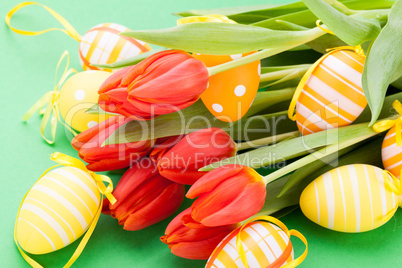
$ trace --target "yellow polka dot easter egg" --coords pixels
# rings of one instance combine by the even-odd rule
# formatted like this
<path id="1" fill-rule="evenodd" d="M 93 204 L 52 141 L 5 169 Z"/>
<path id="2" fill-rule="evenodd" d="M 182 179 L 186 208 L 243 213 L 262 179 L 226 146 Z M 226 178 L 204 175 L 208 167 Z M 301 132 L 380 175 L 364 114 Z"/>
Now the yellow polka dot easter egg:
<path id="1" fill-rule="evenodd" d="M 394 127 L 389 130 L 384 139 L 382 146 L 382 158 L 383 164 L 385 169 L 389 171 L 395 176 L 399 178 L 400 178 L 400 174 L 402 167 L 402 146 L 398 146 L 396 140 L 396 127 Z"/>
<path id="2" fill-rule="evenodd" d="M 80 61 L 84 70 L 97 70 L 112 71 L 109 69 L 104 69 L 93 66 L 90 64 L 109 64 L 132 57 L 151 50 L 151 48 L 147 43 L 130 37 L 119 35 L 120 32 L 130 31 L 127 27 L 114 23 L 104 23 L 93 27 L 81 37 L 79 48 L 79 53 Z"/>
<path id="3" fill-rule="evenodd" d="M 400 196 L 400 187 L 391 187 L 391 184 L 398 183 L 394 181 L 389 174 L 383 172 L 383 170 L 374 166 L 362 164 L 355 164 L 336 168 L 322 175 L 309 184 L 302 193 L 300 199 L 300 207 L 305 216 L 315 223 L 329 229 L 341 232 L 355 233 L 369 231 L 379 227 L 387 222 L 394 214 L 397 209 Z"/>
<path id="4" fill-rule="evenodd" d="M 297 90 L 301 90 L 296 103 L 296 115 L 294 118 L 301 133 L 306 135 L 333 128 L 350 125 L 363 111 L 367 105 L 367 101 L 363 92 L 361 79 L 365 60 L 365 57 L 353 51 L 347 50 L 335 50 L 325 55 L 319 60 L 317 65 L 312 67 L 304 76 Z"/>
<path id="5" fill-rule="evenodd" d="M 98 90 L 101 85 L 112 73 L 101 71 L 88 71 L 75 74 L 68 79 L 63 85 L 60 91 L 58 102 L 60 113 L 65 122 L 74 129 L 80 132 L 84 131 L 109 118 L 111 116 L 107 114 L 90 114 L 85 112 L 92 106 L 98 102 Z"/>
<path id="6" fill-rule="evenodd" d="M 24 251 L 34 254 L 43 254 L 52 252 L 62 248 L 70 244 L 79 238 L 87 229 L 94 219 L 100 203 L 100 193 L 92 177 L 87 173 L 75 167 L 59 167 L 47 173 L 37 181 L 27 194 L 21 206 L 16 225 L 16 235 L 18 243 Z"/>
<path id="7" fill-rule="evenodd" d="M 248 266 L 255 268 L 275 267 L 279 267 L 293 260 L 294 256 L 292 244 L 287 234 L 277 226 L 268 222 L 260 221 L 256 221 L 245 226 L 241 231 L 241 239 Z M 221 241 L 209 258 L 205 267 L 208 268 L 231 268 L 244 267 L 236 243 L 240 228 L 238 228 L 231 233 Z"/>

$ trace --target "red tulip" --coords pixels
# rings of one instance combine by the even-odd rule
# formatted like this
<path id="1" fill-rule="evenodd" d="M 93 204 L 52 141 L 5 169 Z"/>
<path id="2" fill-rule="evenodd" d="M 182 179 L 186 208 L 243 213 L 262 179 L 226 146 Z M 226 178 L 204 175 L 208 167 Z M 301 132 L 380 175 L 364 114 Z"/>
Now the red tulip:
<path id="1" fill-rule="evenodd" d="M 157 139 L 153 148 L 149 156 L 150 159 L 156 163 L 158 162 L 161 157 L 175 145 L 182 139 L 181 135 L 177 136 L 174 136 L 161 138 Z"/>
<path id="2" fill-rule="evenodd" d="M 198 180 L 189 190 L 186 196 L 191 199 L 198 197 L 191 206 L 192 209 L 191 216 L 194 221 L 206 226 L 217 226 L 237 223 L 247 219 L 260 211 L 264 204 L 266 196 L 266 191 L 264 179 L 252 168 L 245 166 L 232 164 L 220 167 L 209 172 Z"/>
<path id="3" fill-rule="evenodd" d="M 146 120 L 159 115 L 171 113 L 185 108 L 196 102 L 207 87 L 209 77 L 207 69 L 203 62 L 194 58 L 186 52 L 177 50 L 169 50 L 156 53 L 135 66 L 127 67 L 117 72 L 108 78 L 101 86 L 99 90 L 99 105 L 106 111 L 119 113 L 128 117 L 131 116 L 137 119 Z"/>
<path id="4" fill-rule="evenodd" d="M 209 128 L 196 131 L 187 135 L 160 158 L 158 162 L 158 168 L 161 175 L 173 181 L 184 184 L 192 184 L 207 173 L 198 171 L 201 167 L 233 156 L 236 154 L 236 144 L 226 132 L 218 128 Z"/>
<path id="5" fill-rule="evenodd" d="M 104 141 L 118 128 L 129 121 L 130 119 L 120 116 L 115 116 L 81 133 L 74 137 L 71 143 L 73 147 L 77 150 L 81 159 L 88 163 L 87 168 L 94 171 L 104 171 L 125 168 L 148 154 L 153 144 L 153 141 L 145 141 L 111 145 L 101 146 Z"/>
<path id="6" fill-rule="evenodd" d="M 127 171 L 120 180 L 113 192 L 113 194 L 117 201 L 112 206 L 107 200 L 104 204 L 102 213 L 109 214 L 113 217 L 118 219 L 120 225 L 124 226 L 123 228 L 130 231 L 139 230 L 154 224 L 172 215 L 180 206 L 184 198 L 185 190 L 184 185 L 172 182 L 159 175 L 156 165 L 150 159 L 143 159 Z"/>
<path id="7" fill-rule="evenodd" d="M 188 208 L 175 217 L 166 228 L 165 235 L 161 237 L 161 241 L 169 246 L 172 253 L 180 257 L 190 259 L 208 259 L 216 247 L 221 241 L 225 237 L 232 231 L 238 227 L 238 224 L 227 225 L 216 227 L 211 227 L 201 226 L 196 229 L 190 228 L 182 224 L 181 218 L 186 215 L 191 213 L 191 208 Z"/>

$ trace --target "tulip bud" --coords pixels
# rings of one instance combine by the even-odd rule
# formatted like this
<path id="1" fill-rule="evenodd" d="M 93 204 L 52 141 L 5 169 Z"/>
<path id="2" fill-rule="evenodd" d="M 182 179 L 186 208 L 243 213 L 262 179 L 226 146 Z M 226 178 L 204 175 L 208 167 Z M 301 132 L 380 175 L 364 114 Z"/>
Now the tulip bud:
<path id="1" fill-rule="evenodd" d="M 191 216 L 193 220 L 207 226 L 217 226 L 237 223 L 243 221 L 259 212 L 264 204 L 266 196 L 266 191 L 264 179 L 252 168 L 245 166 L 232 164 L 217 168 L 207 173 L 196 182 L 192 186 L 187 193 L 186 197 L 193 199 L 198 197 L 191 206 L 192 209 Z"/>
<path id="2" fill-rule="evenodd" d="M 130 119 L 120 116 L 115 116 L 81 133 L 74 137 L 71 143 L 73 147 L 77 150 L 81 159 L 88 163 L 87 168 L 93 171 L 105 171 L 126 168 L 148 154 L 152 147 L 153 141 L 148 140 L 146 141 L 101 146 L 104 141 L 118 128 L 129 121 Z"/>
<path id="3" fill-rule="evenodd" d="M 149 159 L 145 158 L 127 170 L 115 188 L 113 194 L 117 201 L 113 205 L 105 201 L 102 212 L 118 219 L 120 225 L 124 226 L 123 228 L 130 231 L 139 230 L 154 224 L 172 215 L 180 206 L 184 198 L 185 190 L 184 185 L 172 182 L 159 175 L 156 165 Z"/>
<path id="4" fill-rule="evenodd" d="M 188 208 L 175 217 L 166 228 L 165 235 L 161 237 L 161 241 L 169 246 L 172 253 L 180 257 L 190 259 L 208 259 L 215 248 L 221 241 L 228 234 L 239 226 L 238 224 L 227 225 L 215 227 L 200 226 L 196 229 L 183 225 L 182 220 L 181 222 L 182 217 L 191 213 L 191 208 Z"/>
<path id="5" fill-rule="evenodd" d="M 158 162 L 158 168 L 161 175 L 175 182 L 191 185 L 206 173 L 206 172 L 197 171 L 202 167 L 235 155 L 236 153 L 236 144 L 226 132 L 218 128 L 210 128 L 206 129 L 202 129 L 188 134 L 161 157 Z"/>
<path id="6" fill-rule="evenodd" d="M 196 59 L 184 51 L 174 50 L 169 50 L 156 53 L 134 66 L 127 67 L 117 72 L 108 78 L 102 85 L 99 90 L 99 105 L 106 111 L 119 113 L 128 117 L 133 117 L 137 119 L 147 120 L 153 117 L 164 114 L 172 113 L 185 108 L 196 102 L 207 87 L 209 76 L 207 68 L 202 61 Z"/>

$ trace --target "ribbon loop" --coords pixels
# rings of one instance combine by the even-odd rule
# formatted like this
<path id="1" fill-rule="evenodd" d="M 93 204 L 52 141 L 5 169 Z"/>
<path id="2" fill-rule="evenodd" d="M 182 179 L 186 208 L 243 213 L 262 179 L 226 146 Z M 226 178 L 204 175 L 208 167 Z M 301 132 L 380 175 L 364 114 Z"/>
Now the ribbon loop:
<path id="1" fill-rule="evenodd" d="M 61 31 L 65 33 L 74 39 L 80 42 L 81 38 L 81 37 L 76 30 L 72 27 L 70 23 L 66 20 L 59 14 L 50 8 L 46 6 L 39 3 L 33 2 L 24 2 L 17 5 L 8 12 L 5 18 L 5 21 L 11 30 L 19 34 L 24 35 L 38 35 L 43 34 L 47 32 L 56 30 Z M 14 13 L 28 5 L 37 5 L 42 7 L 51 14 L 54 18 L 60 22 L 65 29 L 57 28 L 51 28 L 40 31 L 28 31 L 15 28 L 11 26 L 11 19 L 14 14 Z"/>
<path id="2" fill-rule="evenodd" d="M 23 121 L 27 121 L 37 110 L 43 117 L 40 126 L 40 131 L 43 138 L 48 144 L 52 144 L 55 142 L 55 138 L 57 127 L 58 122 L 61 122 L 75 137 L 77 134 L 75 131 L 61 120 L 60 115 L 58 104 L 59 96 L 59 91 L 58 91 L 61 86 L 71 74 L 78 73 L 74 68 L 68 68 L 70 60 L 68 51 L 64 51 L 58 62 L 56 69 L 55 76 L 55 81 L 54 90 L 46 93 L 22 116 Z M 57 74 L 60 66 L 64 59 L 66 57 L 66 65 L 63 72 L 58 82 L 57 79 Z M 45 131 L 50 119 L 50 130 L 51 138 L 46 138 Z"/>
<path id="3" fill-rule="evenodd" d="M 285 224 L 276 218 L 269 216 L 260 216 L 246 222 L 246 223 L 241 226 L 237 235 L 236 243 L 236 247 L 238 251 L 241 260 L 243 264 L 246 268 L 249 268 L 246 256 L 242 242 L 241 236 L 243 229 L 247 227 L 250 223 L 261 220 L 269 222 L 274 224 L 278 226 L 282 230 L 284 231 L 289 238 L 292 236 L 298 237 L 305 244 L 306 248 L 301 256 L 286 264 L 280 267 L 292 268 L 297 266 L 302 263 L 307 255 L 308 251 L 308 245 L 307 241 L 303 235 L 299 232 L 295 230 L 291 230 L 289 231 Z M 267 268 L 272 266 L 270 264 Z"/>
<path id="4" fill-rule="evenodd" d="M 378 122 L 373 126 L 373 130 L 379 133 L 382 132 L 386 131 L 394 127 L 395 127 L 396 137 L 396 142 L 397 146 L 402 146 L 402 105 L 400 101 L 396 100 L 395 100 L 392 105 L 393 107 L 397 112 L 399 116 L 398 118 L 394 119 L 386 119 Z"/>
<path id="5" fill-rule="evenodd" d="M 115 197 L 112 195 L 113 187 L 113 183 L 110 178 L 104 175 L 98 174 L 94 172 L 87 169 L 85 164 L 81 161 L 73 157 L 64 154 L 59 152 L 56 152 L 51 155 L 51 160 L 52 160 L 62 165 L 79 168 L 80 169 L 85 172 L 91 175 L 91 176 L 94 180 L 95 181 L 100 192 L 108 198 L 111 204 L 114 204 L 116 201 Z M 104 182 L 108 182 L 108 186 L 105 186 Z"/>

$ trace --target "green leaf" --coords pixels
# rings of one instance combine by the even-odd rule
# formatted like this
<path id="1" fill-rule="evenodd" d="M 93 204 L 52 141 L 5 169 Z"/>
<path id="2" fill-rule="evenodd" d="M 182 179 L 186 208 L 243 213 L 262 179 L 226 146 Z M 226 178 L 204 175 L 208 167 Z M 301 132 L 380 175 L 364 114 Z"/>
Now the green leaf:
<path id="1" fill-rule="evenodd" d="M 291 174 L 289 179 L 282 189 L 278 197 L 280 197 L 292 187 L 300 181 L 304 179 L 304 178 L 325 166 L 329 163 L 334 161 L 343 155 L 363 145 L 360 143 L 357 143 L 357 144 L 350 146 L 336 152 L 325 157 L 321 159 L 318 159 L 298 169 L 292 174 Z M 365 141 L 361 142 L 363 143 L 363 144 L 367 142 Z"/>
<path id="2" fill-rule="evenodd" d="M 373 125 L 378 118 L 381 111 L 388 86 L 392 81 L 394 77 L 402 68 L 402 0 L 398 0 L 391 9 L 388 20 L 388 22 L 372 45 L 367 56 L 363 72 L 362 82 L 365 95 L 372 113 L 370 125 Z"/>
<path id="3" fill-rule="evenodd" d="M 283 141 L 271 146 L 263 147 L 256 149 L 246 153 L 240 154 L 222 161 L 211 164 L 200 169 L 200 171 L 208 171 L 223 165 L 232 164 L 239 164 L 255 168 L 259 168 L 277 163 L 303 155 L 307 154 L 315 149 L 330 145 L 338 145 L 339 143 L 346 142 L 354 138 L 364 136 L 368 136 L 377 134 L 372 129 L 367 127 L 367 124 L 363 123 L 363 124 L 348 126 L 340 128 L 331 129 L 312 134 Z M 314 157 L 326 154 L 321 152 L 316 151 Z"/>
<path id="4" fill-rule="evenodd" d="M 95 104 L 85 111 L 85 113 L 90 114 L 96 114 L 96 115 L 100 114 L 115 115 L 119 115 L 116 113 L 107 112 L 101 109 L 97 103 Z"/>
<path id="5" fill-rule="evenodd" d="M 248 25 L 210 22 L 202 22 L 198 23 L 190 23 L 177 26 L 171 28 L 156 30 L 143 30 L 120 33 L 123 35 L 135 38 L 153 44 L 169 48 L 200 53 L 219 55 L 238 54 L 263 49 L 284 47 L 284 50 L 298 46 L 310 41 L 324 34 L 323 31 L 317 28 L 305 31 L 277 31 Z"/>
<path id="6" fill-rule="evenodd" d="M 150 56 L 154 54 L 164 50 L 165 49 L 153 49 L 153 50 L 145 52 L 135 56 L 109 64 L 92 64 L 92 66 L 99 67 L 99 68 L 116 69 L 122 68 L 138 64 L 140 62 Z"/>
<path id="7" fill-rule="evenodd" d="M 207 109 L 200 99 L 194 104 L 178 112 L 173 113 L 160 116 L 151 120 L 145 121 L 138 121 L 134 120 L 129 122 L 122 126 L 109 136 L 103 145 L 131 142 L 184 134 L 190 133 L 199 129 L 214 127 L 224 128 L 237 123 L 231 123 L 223 122 L 215 118 Z M 256 97 L 250 109 L 246 115 L 242 120 L 246 120 L 247 117 L 262 110 L 267 107 L 283 101 L 291 99 L 293 95 L 294 89 L 283 89 L 283 90 L 264 92 L 259 92 Z"/>
<path id="8" fill-rule="evenodd" d="M 318 38 L 307 43 L 305 44 L 308 46 L 318 52 L 322 53 L 322 54 L 326 53 L 328 48 L 332 48 L 342 46 L 346 46 L 347 44 L 334 35 L 328 34 L 326 34 Z M 290 30 L 304 30 L 309 29 L 296 24 L 292 23 L 286 21 L 276 20 L 277 23 L 281 24 L 285 27 Z"/>
<path id="9" fill-rule="evenodd" d="M 346 15 L 323 0 L 302 0 L 306 5 L 324 24 L 342 40 L 350 45 L 359 45 L 364 42 L 370 40 L 374 39 L 379 34 L 381 29 L 379 23 L 373 20 L 369 20 L 364 18 L 359 18 L 353 17 Z M 335 0 L 330 2 L 336 2 Z"/>

